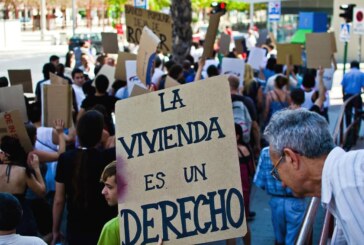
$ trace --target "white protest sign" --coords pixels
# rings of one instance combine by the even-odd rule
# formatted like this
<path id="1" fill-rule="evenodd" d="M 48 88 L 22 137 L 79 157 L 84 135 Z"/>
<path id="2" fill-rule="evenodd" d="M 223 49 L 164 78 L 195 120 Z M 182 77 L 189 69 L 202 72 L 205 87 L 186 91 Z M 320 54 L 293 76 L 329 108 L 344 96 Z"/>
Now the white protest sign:
<path id="1" fill-rule="evenodd" d="M 128 92 L 129 96 L 130 96 L 134 86 L 136 84 L 143 88 L 147 88 L 146 87 L 140 80 L 137 75 L 137 61 L 133 60 L 127 60 L 126 62 L 125 60 L 126 72 L 127 82 Z"/>
<path id="2" fill-rule="evenodd" d="M 252 66 L 252 68 L 256 70 L 260 70 L 261 67 L 265 68 L 266 58 L 266 50 L 261 48 L 253 47 L 250 52 L 248 60 L 248 64 Z"/>
<path id="3" fill-rule="evenodd" d="M 240 82 L 240 86 L 244 85 L 243 84 L 244 75 L 245 67 L 245 62 L 243 59 L 233 58 L 228 58 L 224 57 L 222 60 L 221 74 L 224 75 L 234 75 L 238 77 Z"/>
<path id="4" fill-rule="evenodd" d="M 137 56 L 137 72 L 139 79 L 146 85 L 151 85 L 152 70 L 154 66 L 154 61 L 156 54 L 157 47 L 160 42 L 160 40 L 146 25 L 143 29 L 142 36 L 141 35 L 140 45 Z"/>
<path id="5" fill-rule="evenodd" d="M 170 88 L 118 101 L 116 105 L 116 144 L 118 164 L 117 171 L 119 202 L 120 239 L 122 244 L 156 244 L 159 238 L 163 239 L 164 244 L 194 244 L 245 236 L 246 228 L 243 197 L 229 84 L 226 76 L 218 76 L 198 82 Z"/>

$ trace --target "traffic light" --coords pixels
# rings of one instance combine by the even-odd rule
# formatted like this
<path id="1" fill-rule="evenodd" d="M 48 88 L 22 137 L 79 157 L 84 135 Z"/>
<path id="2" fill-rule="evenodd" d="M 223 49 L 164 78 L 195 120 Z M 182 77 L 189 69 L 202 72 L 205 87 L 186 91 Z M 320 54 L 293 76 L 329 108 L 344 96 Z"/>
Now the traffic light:
<path id="1" fill-rule="evenodd" d="M 355 6 L 356 8 L 356 4 L 342 4 L 344 5 L 340 5 L 340 10 L 344 10 L 344 12 L 339 14 L 339 16 L 345 19 L 347 23 L 348 23 L 352 22 L 353 18 L 353 10 Z"/>
<path id="2" fill-rule="evenodd" d="M 226 13 L 226 7 L 228 5 L 224 2 L 213 2 L 212 4 L 211 2 L 212 11 L 211 9 L 211 14 L 213 14 L 221 12 Z"/>

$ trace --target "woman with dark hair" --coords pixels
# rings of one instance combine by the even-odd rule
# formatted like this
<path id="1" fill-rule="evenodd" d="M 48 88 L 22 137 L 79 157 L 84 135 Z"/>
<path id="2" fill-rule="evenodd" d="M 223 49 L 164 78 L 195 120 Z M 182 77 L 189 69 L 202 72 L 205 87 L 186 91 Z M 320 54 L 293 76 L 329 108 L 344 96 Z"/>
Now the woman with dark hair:
<path id="1" fill-rule="evenodd" d="M 41 173 L 39 165 L 39 160 L 37 155 L 33 154 L 29 155 L 29 166 L 27 163 L 27 154 L 17 138 L 9 136 L 2 137 L 0 147 L 2 151 L 0 158 L 0 192 L 7 192 L 12 194 L 18 198 L 23 207 L 24 213 L 22 222 L 17 228 L 17 232 L 22 235 L 36 235 L 36 226 L 33 222 L 34 217 L 33 217 L 29 208 L 25 203 L 25 193 L 28 187 L 37 195 L 41 197 L 45 195 L 46 189 Z"/>
<path id="2" fill-rule="evenodd" d="M 117 214 L 117 208 L 108 206 L 101 193 L 103 187 L 99 180 L 100 175 L 107 164 L 115 159 L 115 148 L 104 150 L 100 150 L 96 147 L 100 142 L 104 125 L 103 117 L 98 111 L 89 110 L 79 119 L 76 130 L 80 145 L 78 149 L 72 150 L 64 153 L 60 156 L 57 167 L 56 176 L 56 190 L 53 209 L 53 245 L 60 239 L 60 225 L 63 211 L 66 201 L 68 210 L 67 223 L 67 239 L 69 244 L 97 244 L 100 233 L 104 224 Z"/>

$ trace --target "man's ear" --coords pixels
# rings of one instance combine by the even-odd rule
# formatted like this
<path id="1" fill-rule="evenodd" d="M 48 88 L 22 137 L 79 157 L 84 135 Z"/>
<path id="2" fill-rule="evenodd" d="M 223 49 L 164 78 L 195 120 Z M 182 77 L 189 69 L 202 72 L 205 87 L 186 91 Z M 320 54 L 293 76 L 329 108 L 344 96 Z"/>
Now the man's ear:
<path id="1" fill-rule="evenodd" d="M 292 150 L 288 148 L 284 148 L 283 150 L 285 157 L 285 162 L 292 164 L 293 168 L 296 170 L 300 169 L 299 168 L 299 158 L 297 154 Z"/>

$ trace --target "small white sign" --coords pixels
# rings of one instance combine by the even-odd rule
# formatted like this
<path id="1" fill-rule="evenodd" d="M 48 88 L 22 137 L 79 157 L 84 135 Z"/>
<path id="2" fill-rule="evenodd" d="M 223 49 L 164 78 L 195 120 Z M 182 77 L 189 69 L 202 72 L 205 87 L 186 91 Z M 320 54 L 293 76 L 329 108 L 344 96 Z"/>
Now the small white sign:
<path id="1" fill-rule="evenodd" d="M 135 60 L 127 60 L 129 61 L 125 61 L 126 71 L 127 81 L 128 95 L 130 96 L 131 93 L 133 89 L 134 85 L 138 85 L 143 88 L 147 88 L 146 87 L 140 80 L 137 75 L 137 61 Z"/>
<path id="2" fill-rule="evenodd" d="M 364 33 L 364 8 L 358 8 L 358 7 L 354 9 L 353 18 L 353 33 L 356 34 L 363 35 Z"/>
<path id="3" fill-rule="evenodd" d="M 245 68 L 245 62 L 243 59 L 233 58 L 226 58 L 226 57 L 222 59 L 221 71 L 221 75 L 234 75 L 238 77 L 240 82 L 240 87 L 244 86 L 243 85 L 244 74 Z"/>
<path id="4" fill-rule="evenodd" d="M 262 48 L 260 48 L 254 47 L 250 52 L 248 60 L 248 64 L 250 64 L 254 70 L 260 70 L 260 68 L 264 68 L 266 64 L 266 50 Z"/>
<path id="5" fill-rule="evenodd" d="M 350 25 L 348 24 L 341 24 L 340 35 L 340 41 L 343 42 L 349 42 L 350 40 Z"/>
<path id="6" fill-rule="evenodd" d="M 281 12 L 281 1 L 270 1 L 268 4 L 268 9 L 269 21 L 272 22 L 278 21 L 280 20 Z"/>

